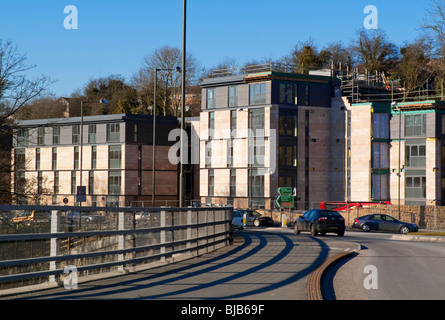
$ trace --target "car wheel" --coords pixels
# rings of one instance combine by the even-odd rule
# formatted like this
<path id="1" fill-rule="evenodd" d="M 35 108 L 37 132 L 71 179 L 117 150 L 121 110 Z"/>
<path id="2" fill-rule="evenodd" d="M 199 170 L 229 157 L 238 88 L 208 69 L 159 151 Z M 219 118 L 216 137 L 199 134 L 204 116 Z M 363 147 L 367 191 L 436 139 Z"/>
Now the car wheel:
<path id="1" fill-rule="evenodd" d="M 406 226 L 402 226 L 399 231 L 401 234 L 407 234 L 409 232 L 409 228 Z"/>
<path id="2" fill-rule="evenodd" d="M 344 231 L 340 232 L 338 234 L 339 238 L 340 237 L 344 236 Z"/>
<path id="3" fill-rule="evenodd" d="M 363 230 L 361 231 L 368 232 L 371 230 L 369 225 L 365 224 L 363 224 L 361 228 Z"/>
<path id="4" fill-rule="evenodd" d="M 255 227 L 259 227 L 260 226 L 260 222 L 257 218 L 255 221 L 254 219 L 254 225 Z"/>
<path id="5" fill-rule="evenodd" d="M 314 223 L 312 226 L 311 224 L 311 234 L 312 236 L 316 236 L 317 234 L 317 232 L 315 228 L 315 227 Z"/>
<path id="6" fill-rule="evenodd" d="M 298 235 L 299 233 L 300 235 L 300 229 L 299 231 L 298 226 L 296 223 L 294 226 L 294 233 Z"/>

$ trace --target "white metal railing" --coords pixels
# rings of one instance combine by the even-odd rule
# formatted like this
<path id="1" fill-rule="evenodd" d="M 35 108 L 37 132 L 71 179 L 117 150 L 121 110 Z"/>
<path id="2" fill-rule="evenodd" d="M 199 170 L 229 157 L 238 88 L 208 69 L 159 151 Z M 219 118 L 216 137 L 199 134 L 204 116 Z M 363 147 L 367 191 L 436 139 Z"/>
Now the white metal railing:
<path id="1" fill-rule="evenodd" d="M 162 260 L 177 254 L 206 252 L 226 245 L 231 241 L 233 207 L 171 208 L 127 208 L 48 206 L 0 206 L 0 242 L 0 285 L 7 283 L 9 287 L 18 286 L 27 279 L 38 278 L 40 282 L 60 283 L 60 276 L 66 273 L 66 266 L 74 264 L 79 276 L 96 270 L 124 270 L 127 265 L 133 266 L 137 264 Z M 11 217 L 5 217 L 9 212 L 49 212 L 48 220 L 13 222 Z M 16 272 L 22 266 L 39 266 L 28 272 Z M 35 242 L 40 242 L 43 249 L 38 251 Z M 81 209 L 83 214 L 73 216 L 72 212 L 77 212 Z M 83 239 L 76 246 L 74 243 L 76 239 Z M 8 223 L 8 228 L 3 227 Z"/>

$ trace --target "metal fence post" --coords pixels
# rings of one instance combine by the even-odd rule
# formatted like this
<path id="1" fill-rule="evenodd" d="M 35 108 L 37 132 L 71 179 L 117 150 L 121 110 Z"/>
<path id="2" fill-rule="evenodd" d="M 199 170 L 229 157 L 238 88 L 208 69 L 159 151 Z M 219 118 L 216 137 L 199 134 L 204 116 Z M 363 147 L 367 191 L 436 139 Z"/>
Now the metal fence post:
<path id="1" fill-rule="evenodd" d="M 118 216 L 118 230 L 124 230 L 125 228 L 125 212 L 119 211 Z M 119 234 L 118 237 L 118 250 L 123 250 L 125 247 L 125 241 L 124 236 L 123 234 Z M 118 261 L 124 261 L 124 255 L 122 254 L 118 254 Z M 123 264 L 118 266 L 118 271 L 122 271 L 121 272 L 125 271 L 124 266 Z"/>
<path id="2" fill-rule="evenodd" d="M 50 231 L 52 233 L 58 233 L 59 231 L 59 226 L 58 215 L 56 210 L 52 210 L 51 212 Z M 59 247 L 58 243 L 57 238 L 51 238 L 50 241 L 50 256 L 53 257 L 58 256 L 59 252 Z M 56 261 L 50 261 L 49 267 L 50 271 L 55 271 L 57 268 Z M 50 275 L 49 278 L 49 283 L 54 285 L 57 281 L 55 275 Z"/>
<path id="3" fill-rule="evenodd" d="M 166 222 L 166 211 L 164 210 L 160 212 L 160 227 L 164 229 L 160 231 L 160 244 L 165 244 L 166 240 L 166 230 L 165 232 Z M 163 254 L 165 254 L 166 250 L 166 248 L 167 247 L 163 246 L 160 249 L 160 253 Z M 166 260 L 164 255 L 163 257 L 161 257 L 160 261 L 165 262 Z"/>

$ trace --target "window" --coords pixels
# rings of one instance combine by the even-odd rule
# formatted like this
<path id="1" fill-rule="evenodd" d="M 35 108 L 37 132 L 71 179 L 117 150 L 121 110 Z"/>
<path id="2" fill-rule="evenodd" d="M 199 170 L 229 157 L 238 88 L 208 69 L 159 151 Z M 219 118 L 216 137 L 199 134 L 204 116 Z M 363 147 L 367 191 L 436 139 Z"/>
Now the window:
<path id="1" fill-rule="evenodd" d="M 231 133 L 232 138 L 235 134 L 234 130 L 236 130 L 237 126 L 237 111 L 235 110 L 231 110 L 231 117 L 230 121 Z"/>
<path id="2" fill-rule="evenodd" d="M 406 145 L 405 148 L 405 166 L 408 167 L 425 167 L 426 165 L 426 146 L 424 145 Z"/>
<path id="3" fill-rule="evenodd" d="M 97 155 L 97 146 L 92 146 L 92 155 L 91 162 L 92 160 L 91 167 L 92 169 L 96 169 Z"/>
<path id="4" fill-rule="evenodd" d="M 209 89 L 207 89 L 207 101 L 206 99 L 207 105 L 207 109 L 211 109 L 215 108 L 215 89 L 213 88 Z"/>
<path id="5" fill-rule="evenodd" d="M 24 147 L 28 146 L 28 139 L 29 133 L 28 129 L 19 129 L 17 133 L 17 147 Z"/>
<path id="6" fill-rule="evenodd" d="M 89 188 L 88 190 L 90 195 L 94 194 L 94 171 L 89 171 L 89 177 L 88 184 Z"/>
<path id="7" fill-rule="evenodd" d="M 373 133 L 372 131 L 373 138 L 389 139 L 389 115 L 385 113 L 374 113 L 373 116 L 373 129 L 372 127 Z"/>
<path id="8" fill-rule="evenodd" d="M 235 197 L 236 195 L 236 170 L 232 169 L 231 171 L 230 169 L 230 195 L 231 197 Z"/>
<path id="9" fill-rule="evenodd" d="M 52 148 L 52 170 L 56 170 L 57 168 L 57 148 Z"/>
<path id="10" fill-rule="evenodd" d="M 88 128 L 88 143 L 96 143 L 96 126 L 95 124 L 93 125 L 89 125 Z"/>
<path id="11" fill-rule="evenodd" d="M 121 146 L 119 145 L 115 146 L 109 146 L 109 168 L 112 169 L 117 169 L 121 168 Z"/>
<path id="12" fill-rule="evenodd" d="M 107 124 L 107 142 L 119 142 L 120 140 L 120 124 Z"/>
<path id="13" fill-rule="evenodd" d="M 228 98 L 229 107 L 234 107 L 238 106 L 238 87 L 236 86 L 229 86 L 229 100 Z"/>
<path id="14" fill-rule="evenodd" d="M 253 170 L 249 170 L 249 195 L 253 197 L 263 197 L 264 195 L 264 177 L 263 170 L 255 169 L 251 169 Z"/>
<path id="15" fill-rule="evenodd" d="M 205 167 L 210 167 L 211 165 L 212 152 L 211 145 L 211 141 L 207 141 L 209 142 L 206 142 L 206 152 L 205 163 Z"/>
<path id="16" fill-rule="evenodd" d="M 280 146 L 279 149 L 279 165 L 282 166 L 287 166 L 296 167 L 297 165 L 297 161 L 296 146 Z"/>
<path id="17" fill-rule="evenodd" d="M 53 145 L 57 145 L 60 144 L 60 127 L 54 127 L 53 130 Z"/>
<path id="18" fill-rule="evenodd" d="M 280 115 L 279 120 L 279 134 L 285 136 L 289 136 L 296 137 L 297 135 L 297 119 L 296 115 Z"/>
<path id="19" fill-rule="evenodd" d="M 388 169 L 389 167 L 389 145 L 390 144 L 386 143 L 373 142 L 372 144 L 373 154 L 373 166 L 371 166 L 375 169 Z"/>
<path id="20" fill-rule="evenodd" d="M 75 195 L 77 194 L 76 181 L 76 171 L 72 171 L 71 174 L 71 193 Z"/>
<path id="21" fill-rule="evenodd" d="M 251 84 L 250 87 L 250 105 L 266 104 L 266 83 L 259 83 L 257 84 Z"/>
<path id="22" fill-rule="evenodd" d="M 214 194 L 214 170 L 212 169 L 210 170 L 208 170 L 208 194 L 209 196 L 213 196 Z"/>
<path id="23" fill-rule="evenodd" d="M 134 142 L 138 142 L 138 124 L 136 123 L 134 123 L 133 138 Z"/>
<path id="24" fill-rule="evenodd" d="M 58 194 L 59 192 L 59 173 L 60 172 L 56 171 L 54 173 L 54 194 Z"/>
<path id="25" fill-rule="evenodd" d="M 116 171 L 112 170 L 114 171 L 109 171 L 108 184 L 108 193 L 117 195 L 121 193 L 121 171 Z"/>
<path id="26" fill-rule="evenodd" d="M 80 142 L 80 126 L 78 125 L 74 125 L 76 126 L 72 126 L 72 144 L 79 144 Z"/>
<path id="27" fill-rule="evenodd" d="M 372 195 L 374 200 L 387 200 L 389 197 L 389 176 L 387 175 L 379 175 L 375 174 L 377 175 L 372 175 L 372 189 L 373 195 Z"/>
<path id="28" fill-rule="evenodd" d="M 233 147 L 233 140 L 227 140 L 227 165 L 228 167 L 232 167 L 233 165 L 233 156 L 234 152 Z"/>
<path id="29" fill-rule="evenodd" d="M 297 104 L 298 99 L 297 98 L 297 90 L 298 86 L 295 84 L 289 84 L 281 83 L 279 88 L 280 96 L 280 100 L 279 100 L 281 104 Z"/>
<path id="30" fill-rule="evenodd" d="M 79 147 L 77 146 L 75 147 L 74 148 L 74 168 L 75 170 L 79 169 L 79 162 L 80 164 L 79 157 Z"/>
<path id="31" fill-rule="evenodd" d="M 45 143 L 45 129 L 43 128 L 38 128 L 38 142 L 37 140 L 38 145 L 44 145 Z"/>
<path id="32" fill-rule="evenodd" d="M 426 134 L 426 114 L 415 114 L 411 115 L 405 115 L 405 136 L 425 136 Z"/>
<path id="33" fill-rule="evenodd" d="M 211 139 L 212 138 L 214 134 L 215 124 L 215 112 L 209 112 L 209 139 Z"/>
<path id="34" fill-rule="evenodd" d="M 405 197 L 407 198 L 422 199 L 426 199 L 426 177 L 424 176 L 407 176 L 405 182 Z"/>
<path id="35" fill-rule="evenodd" d="M 39 171 L 38 174 L 38 178 L 37 191 L 38 195 L 41 195 L 43 192 L 43 176 L 41 171 Z"/>
<path id="36" fill-rule="evenodd" d="M 41 150 L 40 148 L 36 148 L 36 170 L 40 170 L 41 154 Z"/>

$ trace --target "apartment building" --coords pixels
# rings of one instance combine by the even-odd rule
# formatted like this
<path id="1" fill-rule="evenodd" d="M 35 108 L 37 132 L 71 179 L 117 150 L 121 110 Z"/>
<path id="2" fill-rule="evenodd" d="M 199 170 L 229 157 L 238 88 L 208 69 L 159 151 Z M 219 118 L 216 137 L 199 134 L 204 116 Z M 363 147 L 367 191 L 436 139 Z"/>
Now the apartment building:
<path id="1" fill-rule="evenodd" d="M 308 207 L 311 201 L 319 201 L 323 199 L 333 199 L 338 192 L 344 200 L 344 194 L 330 185 L 331 173 L 334 169 L 329 156 L 339 147 L 343 159 L 344 147 L 335 144 L 335 139 L 330 130 L 331 99 L 334 92 L 332 77 L 268 71 L 255 70 L 255 73 L 241 72 L 237 74 L 212 77 L 202 81 L 202 111 L 200 115 L 200 194 L 202 203 L 231 204 L 236 208 L 272 208 L 278 187 L 293 187 L 296 202 L 302 207 Z"/>
<path id="2" fill-rule="evenodd" d="M 153 121 L 152 116 L 119 114 L 83 117 L 83 122 L 80 117 L 53 119 L 45 119 L 21 121 L 15 124 L 12 154 L 12 160 L 14 171 L 11 179 L 15 203 L 60 204 L 79 205 L 77 198 L 77 186 L 86 186 L 86 201 L 82 205 L 99 206 L 108 206 L 140 204 L 151 207 L 153 167 L 152 127 Z M 166 205 L 166 201 L 178 201 L 178 167 L 168 161 L 168 152 L 174 141 L 168 141 L 168 133 L 179 126 L 177 118 L 172 117 L 156 117 L 157 133 L 155 167 L 155 195 L 156 205 Z"/>

